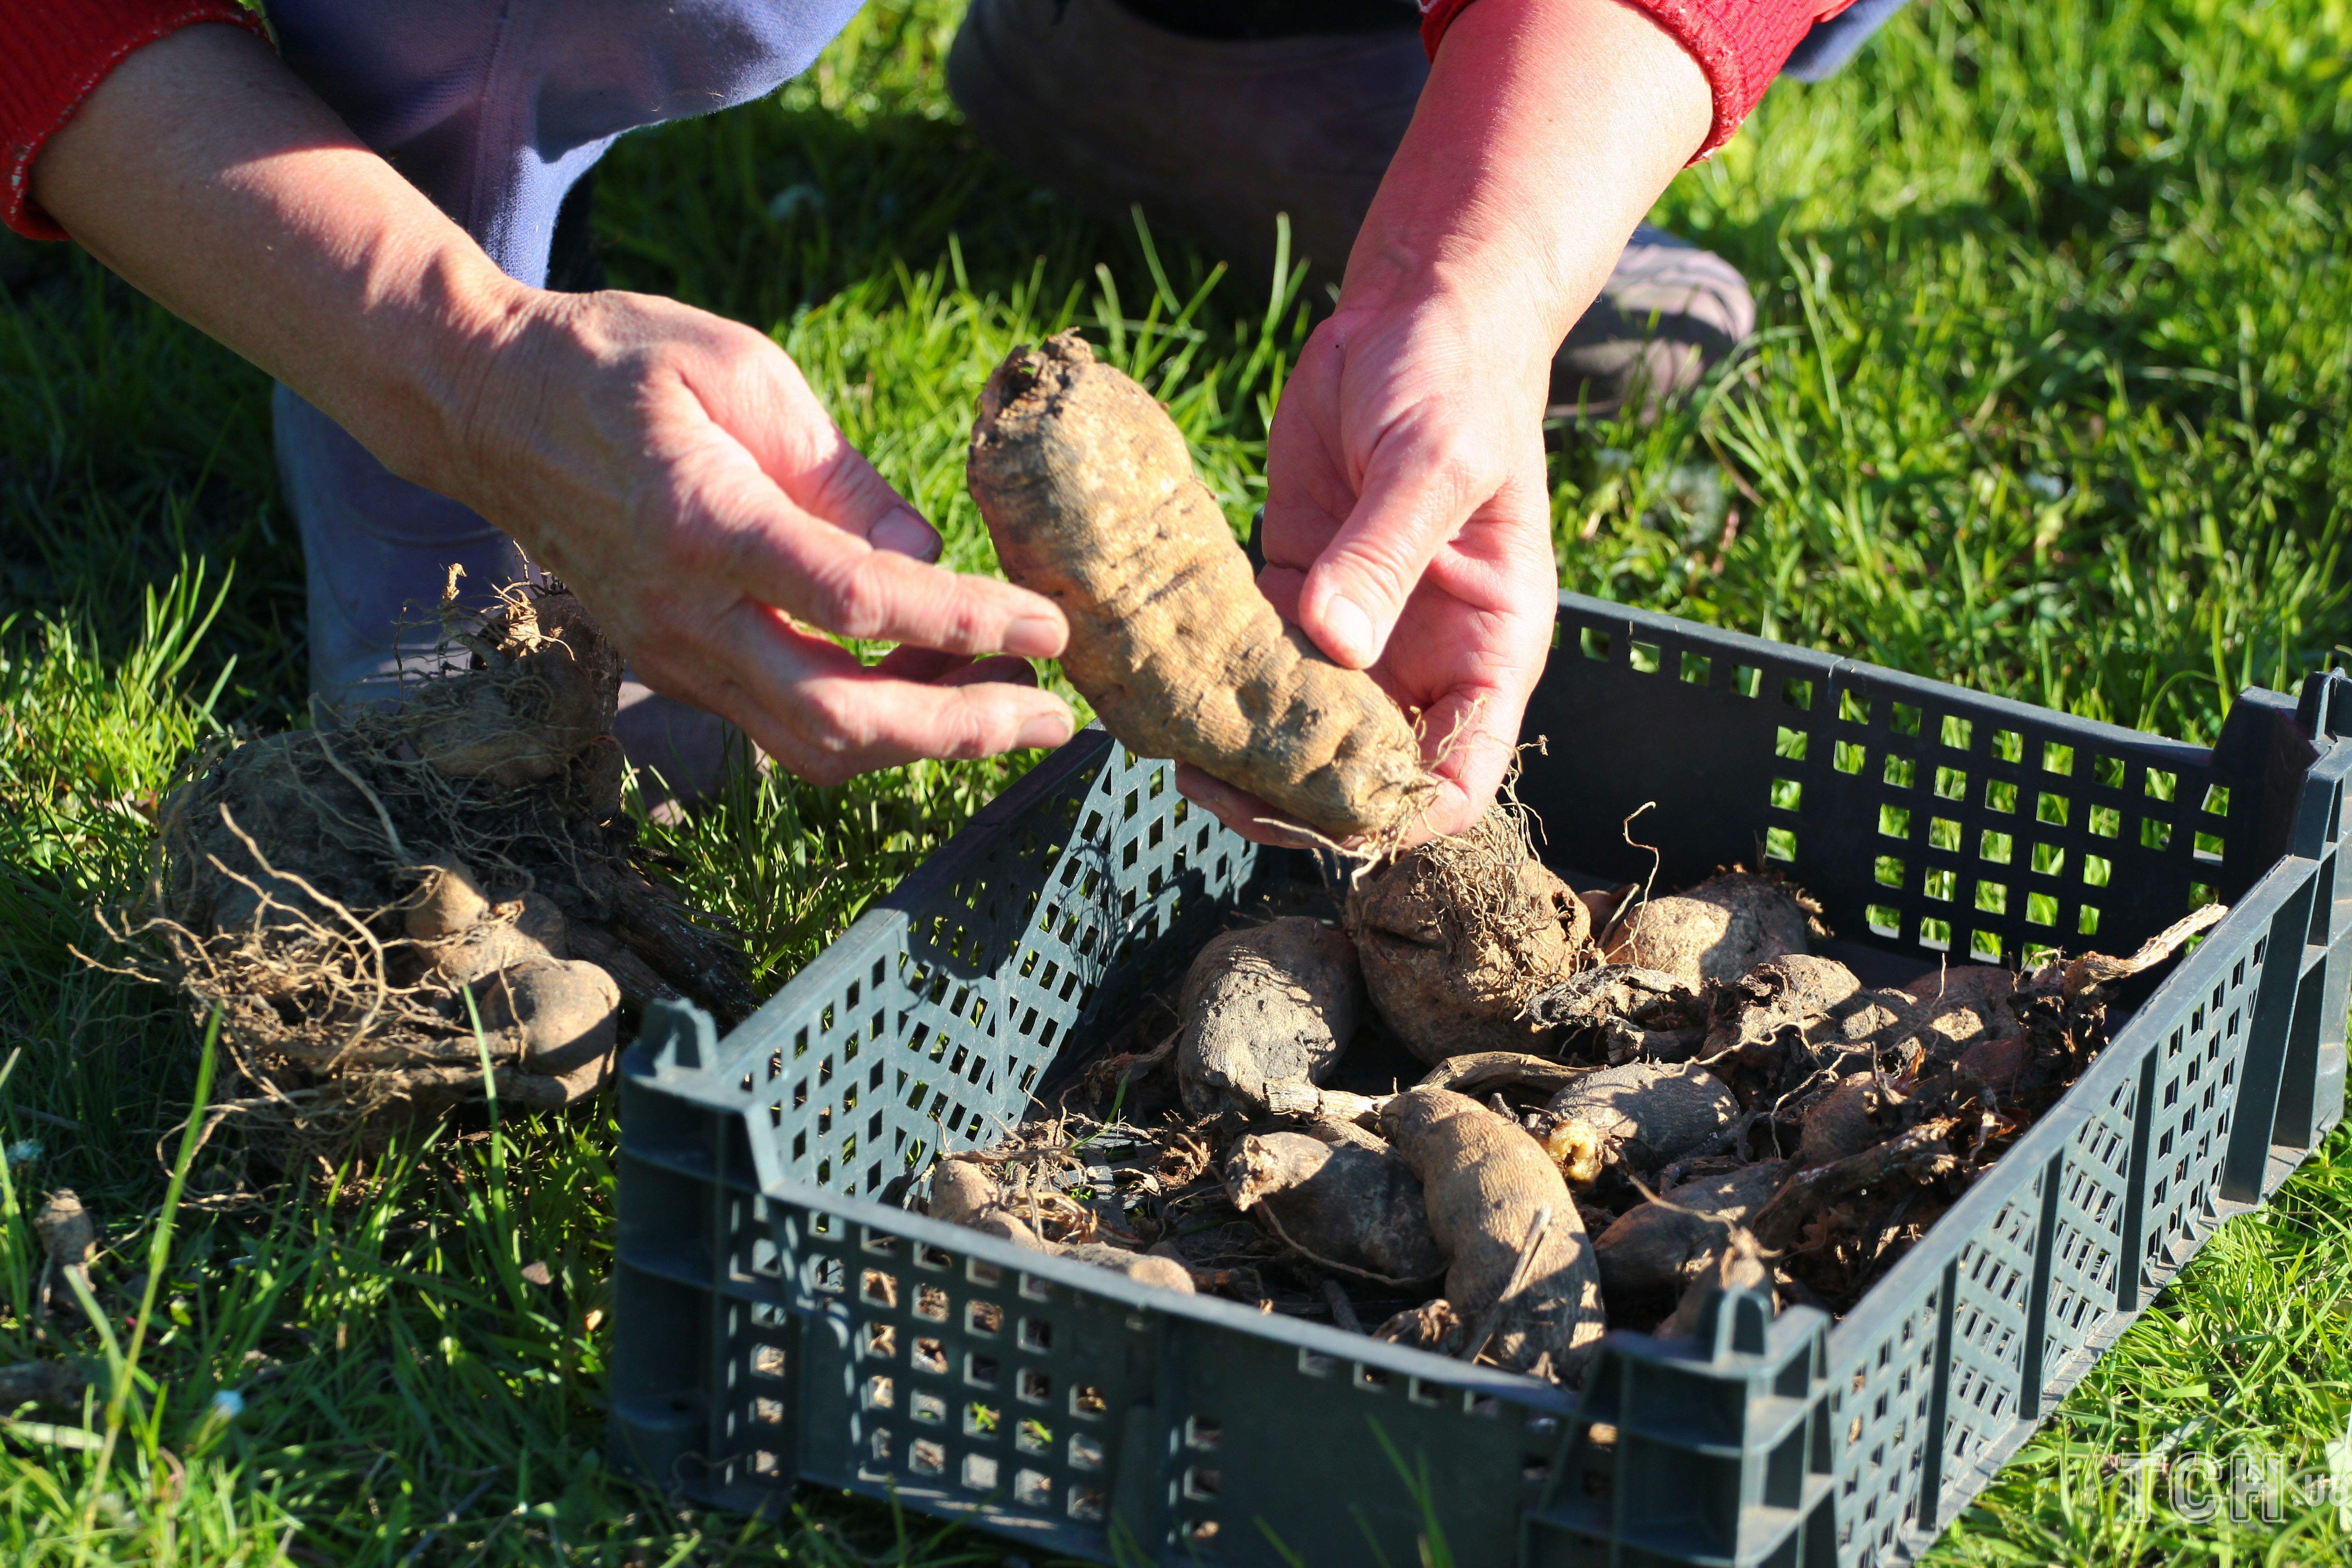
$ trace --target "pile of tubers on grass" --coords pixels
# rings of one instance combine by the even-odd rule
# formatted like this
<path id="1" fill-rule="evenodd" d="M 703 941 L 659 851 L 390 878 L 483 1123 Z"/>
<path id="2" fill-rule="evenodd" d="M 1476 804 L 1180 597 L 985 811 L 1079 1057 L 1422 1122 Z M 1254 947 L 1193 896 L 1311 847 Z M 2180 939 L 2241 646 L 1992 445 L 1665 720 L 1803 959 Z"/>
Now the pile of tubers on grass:
<path id="1" fill-rule="evenodd" d="M 507 1104 L 552 1110 L 581 1102 L 604 1084 L 637 1012 L 653 999 L 684 995 L 731 1025 L 757 1005 L 740 943 L 656 878 L 621 804 L 625 763 L 612 732 L 621 660 L 572 595 L 557 588 L 516 588 L 481 625 L 467 627 L 444 605 L 450 638 L 465 658 L 407 685 L 401 702 L 321 714 L 318 726 L 215 748 L 197 757 L 160 808 L 152 873 L 143 896 L 113 927 L 136 972 L 174 986 L 200 1024 L 216 1011 L 239 1087 L 215 1112 L 233 1119 L 266 1155 L 337 1152 L 405 1120 L 496 1097 Z"/>
<path id="2" fill-rule="evenodd" d="M 1528 814 L 1502 805 L 1461 834 L 1402 848 L 1431 791 L 1413 724 L 1367 675 L 1334 665 L 1266 603 L 1173 424 L 1145 391 L 1067 333 L 1008 357 L 984 391 L 969 457 L 970 483 L 1010 576 L 1061 603 L 1073 627 L 1064 668 L 1114 735 L 1139 754 L 1189 762 L 1313 829 L 1353 867 L 1321 907 L 1242 913 L 1201 949 L 1160 1020 L 1143 1020 L 1045 1111 L 992 1148 L 942 1158 L 910 1198 L 935 1217 L 1109 1268 L 1165 1289 L 1213 1294 L 1575 1385 L 1611 1327 L 1694 1335 L 1710 1301 L 1730 1288 L 1844 1312 L 2077 1078 L 2105 1044 L 2111 984 L 2162 961 L 2223 912 L 2210 905 L 2122 960 L 2089 954 L 2030 969 L 1939 965 L 1898 987 L 1874 986 L 1815 948 L 1829 934 L 1799 889 L 1735 868 L 1680 891 L 1573 890 L 1533 853 Z"/>

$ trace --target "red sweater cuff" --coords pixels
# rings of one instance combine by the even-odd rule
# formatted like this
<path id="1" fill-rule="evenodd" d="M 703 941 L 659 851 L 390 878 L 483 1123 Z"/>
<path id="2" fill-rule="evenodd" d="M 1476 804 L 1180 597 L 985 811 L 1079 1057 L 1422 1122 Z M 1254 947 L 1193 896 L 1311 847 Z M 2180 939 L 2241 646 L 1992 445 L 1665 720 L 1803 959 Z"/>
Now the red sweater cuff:
<path id="1" fill-rule="evenodd" d="M 144 46 L 194 24 L 226 22 L 266 37 L 258 16 L 231 0 L 19 0 L 0 27 L 0 219 L 17 232 L 35 238 L 61 239 L 68 236 L 29 199 L 29 170 L 42 147 L 71 117 L 85 99 L 124 58 Z"/>
<path id="2" fill-rule="evenodd" d="M 1763 95 L 1794 48 L 1814 24 L 1844 11 L 1853 0 L 1621 0 L 1644 13 L 1689 53 L 1704 71 L 1713 96 L 1713 121 L 1706 142 L 1692 162 L 1704 158 L 1730 138 Z M 1472 0 L 1423 0 L 1423 40 L 1433 59 L 1446 28 Z"/>

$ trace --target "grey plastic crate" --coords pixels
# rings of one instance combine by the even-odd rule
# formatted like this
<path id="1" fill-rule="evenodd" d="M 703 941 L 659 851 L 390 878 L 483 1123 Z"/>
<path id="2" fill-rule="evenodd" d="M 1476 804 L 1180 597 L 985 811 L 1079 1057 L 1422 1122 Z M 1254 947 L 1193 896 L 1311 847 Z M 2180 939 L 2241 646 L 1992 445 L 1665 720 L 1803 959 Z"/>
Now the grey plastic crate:
<path id="1" fill-rule="evenodd" d="M 939 1149 L 992 1142 L 1054 1065 L 1097 1043 L 1176 973 L 1223 909 L 1286 865 L 1185 807 L 1166 771 L 1090 732 L 1021 781 L 724 1041 L 690 1008 L 662 1010 L 625 1060 L 610 1441 L 615 1460 L 699 1500 L 747 1510 L 776 1505 L 798 1484 L 845 1489 L 972 1523 L 1052 1555 L 1168 1563 L 1411 1562 L 1433 1520 L 1463 1564 L 1881 1564 L 1921 1551 L 2227 1215 L 2266 1195 L 2341 1114 L 2352 879 L 2339 879 L 2352 680 L 2315 677 L 2296 700 L 2249 690 L 2210 751 L 1576 595 L 1562 595 L 1556 648 L 1525 728 L 1551 741 L 1519 785 L 1547 827 L 1546 858 L 1569 875 L 1635 880 L 1651 868 L 1621 828 L 1636 807 L 1669 847 L 1660 886 L 1766 858 L 1821 897 L 1844 959 L 1885 977 L 2052 944 L 2123 952 L 2211 895 L 2234 906 L 2195 952 L 2125 995 L 2130 1014 L 2094 1067 L 1842 1321 L 1735 1297 L 1696 1345 L 1614 1333 L 1582 1394 L 1205 1298 L 1177 1298 L 911 1214 L 884 1200 Z"/>

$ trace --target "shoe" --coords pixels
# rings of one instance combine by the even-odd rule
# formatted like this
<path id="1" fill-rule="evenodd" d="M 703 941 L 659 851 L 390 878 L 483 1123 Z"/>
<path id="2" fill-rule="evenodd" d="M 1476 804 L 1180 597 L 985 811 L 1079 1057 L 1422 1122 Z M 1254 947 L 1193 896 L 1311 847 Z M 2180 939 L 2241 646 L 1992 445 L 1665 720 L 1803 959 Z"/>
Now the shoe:
<path id="1" fill-rule="evenodd" d="M 1595 301 L 1573 327 L 1554 359 L 1549 418 L 1612 418 L 1631 404 L 1649 416 L 1691 390 L 1754 333 L 1757 310 L 1745 279 L 1730 262 L 1645 222 L 1639 225 Z"/>
<path id="2" fill-rule="evenodd" d="M 1192 36 L 1153 24 L 1111 0 L 973 0 L 947 58 L 948 88 L 981 141 L 1013 168 L 1119 226 L 1139 205 L 1154 230 L 1198 237 L 1240 274 L 1262 285 L 1272 280 L 1277 213 L 1290 216 L 1291 265 L 1310 260 L 1316 283 L 1336 282 L 1380 180 L 1408 124 L 1429 68 L 1418 31 L 1411 25 L 1369 32 L 1238 39 Z"/>
<path id="3" fill-rule="evenodd" d="M 1116 224 L 1136 205 L 1156 228 L 1200 237 L 1246 277 L 1270 281 L 1276 214 L 1291 215 L 1293 260 L 1312 259 L 1315 282 L 1335 281 L 1428 75 L 1424 49 L 1413 26 L 1269 37 L 1228 37 L 1172 25 L 1186 7 L 1141 0 L 973 0 L 948 56 L 949 89 L 980 139 L 1011 165 Z M 1737 269 L 1722 259 L 1646 224 L 1639 226 L 1610 279 L 1556 356 L 1551 414 L 1567 418 L 1612 416 L 1634 398 L 1651 409 L 1693 387 L 1754 331 L 1754 303 Z M 1147 7 L 1171 26 L 1136 15 Z"/>

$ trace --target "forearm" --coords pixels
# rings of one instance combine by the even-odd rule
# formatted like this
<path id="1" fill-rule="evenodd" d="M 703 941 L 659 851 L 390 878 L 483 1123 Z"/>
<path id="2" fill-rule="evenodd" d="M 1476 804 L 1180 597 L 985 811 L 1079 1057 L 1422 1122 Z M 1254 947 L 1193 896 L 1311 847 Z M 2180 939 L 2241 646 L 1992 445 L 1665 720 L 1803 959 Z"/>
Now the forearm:
<path id="1" fill-rule="evenodd" d="M 346 128 L 258 39 L 228 26 L 189 27 L 132 55 L 100 84 L 33 163 L 33 196 L 79 243 L 140 289 L 287 384 L 346 426 L 394 469 L 436 488 L 449 489 L 469 382 L 486 347 L 504 332 L 522 289 L 503 276 L 467 236 Z"/>
<path id="2" fill-rule="evenodd" d="M 1478 315 L 1510 329 L 1514 356 L 1546 360 L 1599 289 L 1633 227 L 1706 138 L 1713 109 L 1707 80 L 1689 54 L 1643 13 L 1614 0 L 1480 0 L 1456 16 L 1440 46 L 1417 111 L 1360 230 L 1342 285 L 1342 313 L 1433 293 L 1475 303 Z"/>

